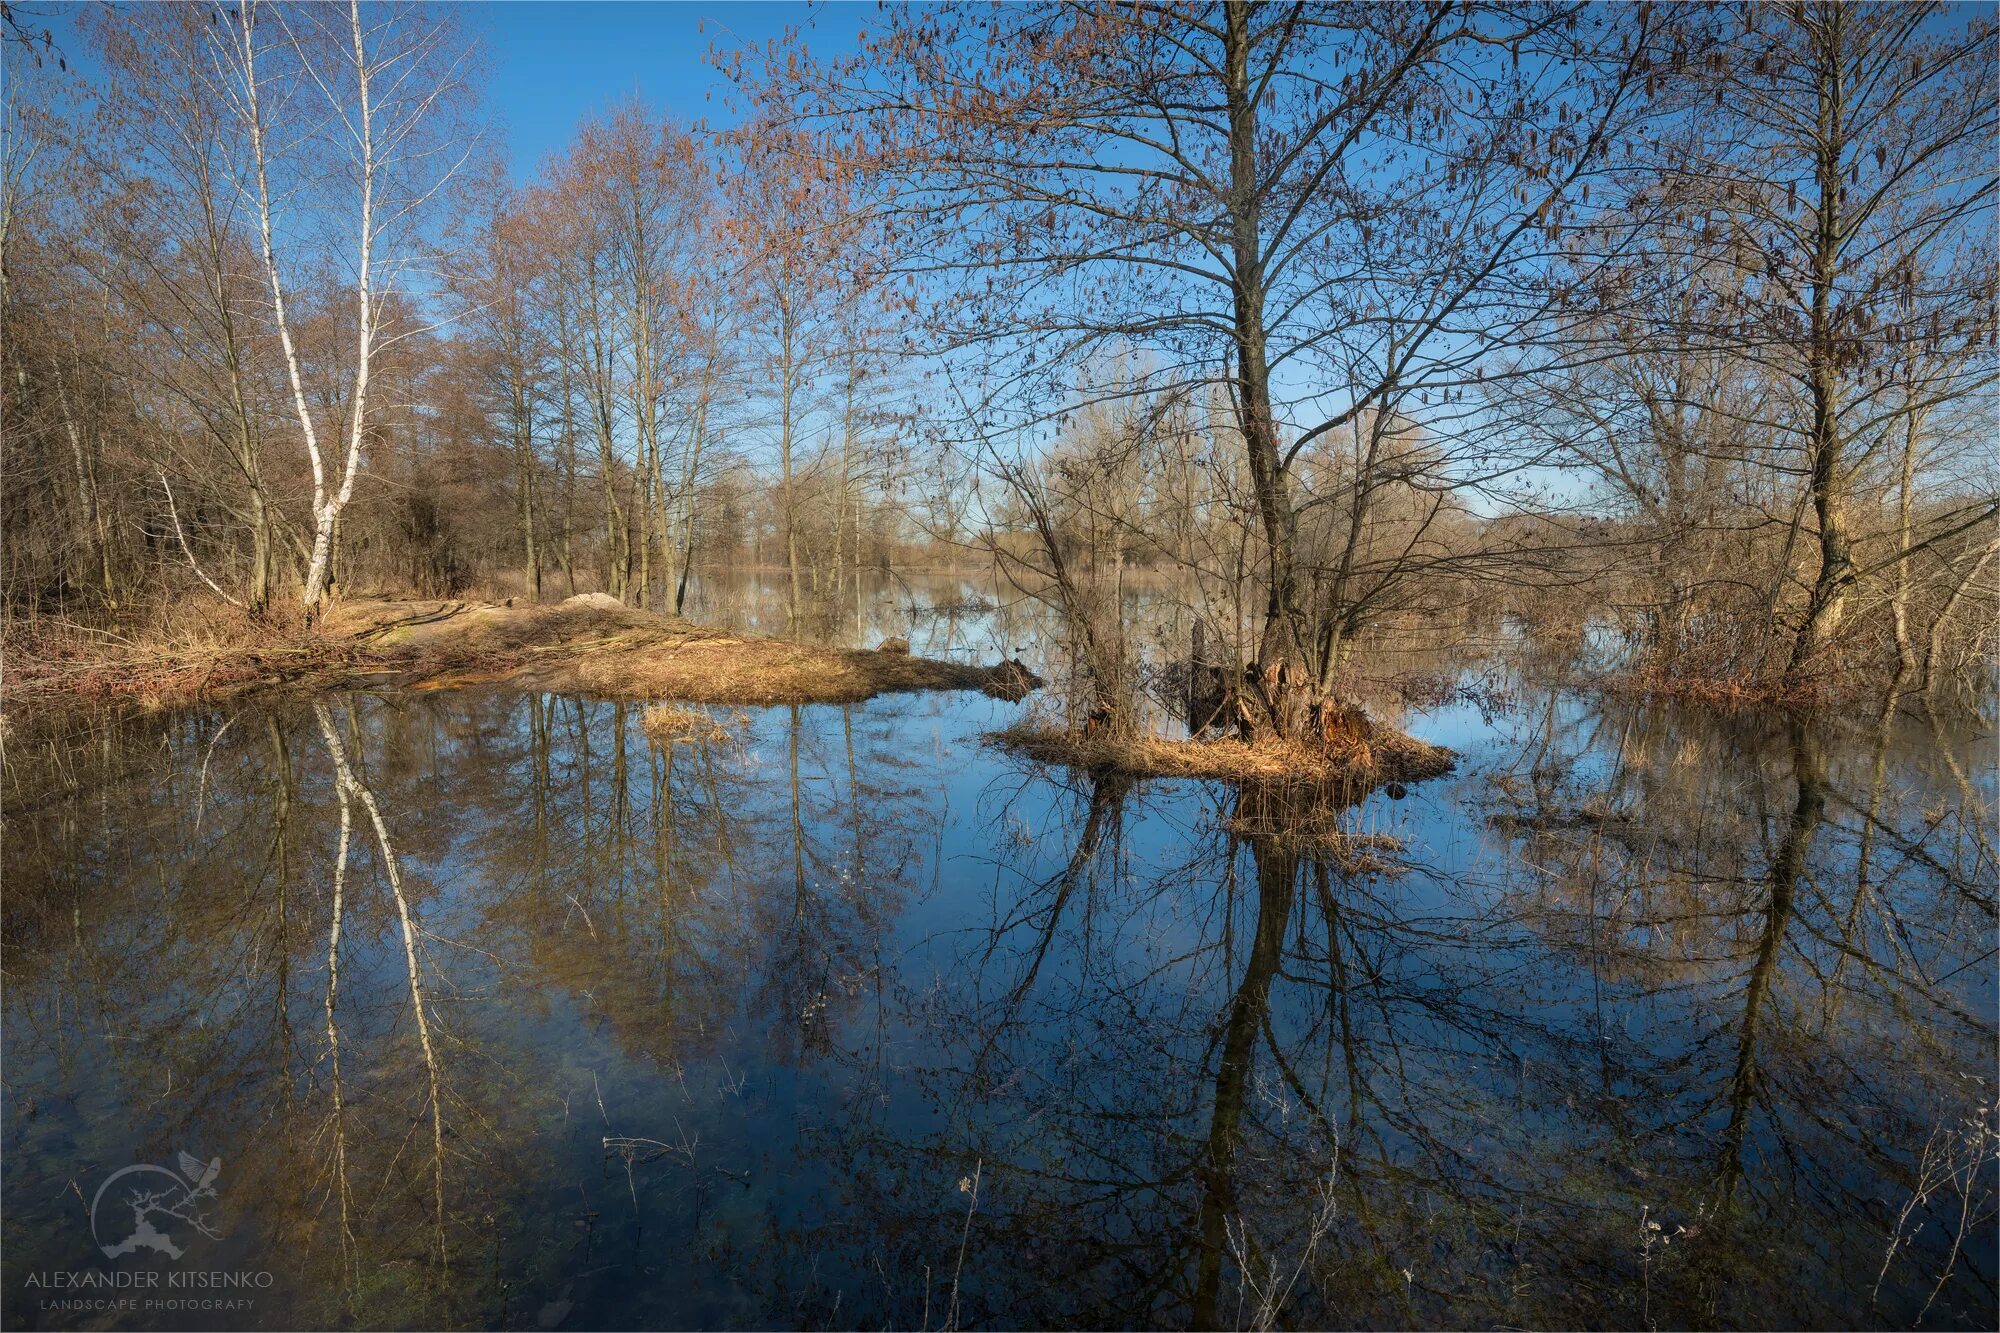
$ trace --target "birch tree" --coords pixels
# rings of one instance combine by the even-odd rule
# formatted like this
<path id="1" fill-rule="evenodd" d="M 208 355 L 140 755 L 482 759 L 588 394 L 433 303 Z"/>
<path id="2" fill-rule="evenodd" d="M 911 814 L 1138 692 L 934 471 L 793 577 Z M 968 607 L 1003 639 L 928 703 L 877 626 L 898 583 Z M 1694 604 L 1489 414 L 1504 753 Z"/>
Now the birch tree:
<path id="1" fill-rule="evenodd" d="M 370 392 L 375 360 L 383 345 L 385 317 L 403 296 L 402 287 L 421 260 L 418 236 L 431 208 L 472 151 L 456 115 L 466 91 L 462 75 L 470 51 L 445 16 L 403 4 L 288 7 L 238 0 L 232 29 L 219 55 L 234 110 L 248 132 L 262 260 L 299 431 L 312 478 L 311 537 L 302 597 L 307 616 L 317 617 L 330 590 L 341 515 L 351 501 L 371 435 Z M 308 395 L 294 321 L 286 306 L 287 262 L 281 250 L 313 244 L 310 225 L 285 213 L 287 207 L 325 219 L 344 217 L 355 339 L 338 437 L 323 439 Z M 327 155 L 318 165 L 300 161 L 317 147 Z M 288 190 L 273 188 L 280 168 L 286 169 Z M 313 179 L 313 165 L 329 173 L 323 182 Z"/>

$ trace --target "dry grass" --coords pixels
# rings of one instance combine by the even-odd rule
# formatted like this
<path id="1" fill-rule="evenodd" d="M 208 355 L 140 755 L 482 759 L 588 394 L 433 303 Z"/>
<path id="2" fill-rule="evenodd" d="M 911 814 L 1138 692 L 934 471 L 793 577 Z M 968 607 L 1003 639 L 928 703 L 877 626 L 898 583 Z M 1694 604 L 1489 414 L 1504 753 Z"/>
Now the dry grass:
<path id="1" fill-rule="evenodd" d="M 148 708 L 168 706 L 207 694 L 227 694 L 280 672 L 294 674 L 340 669 L 347 665 L 346 646 L 304 629 L 297 617 L 280 614 L 261 621 L 219 604 L 194 617 L 179 607 L 163 606 L 139 620 L 108 627 L 50 618 L 11 622 L 7 628 L 0 693 L 7 703 L 44 707 L 131 701 Z"/>
<path id="2" fill-rule="evenodd" d="M 670 703 L 648 706 L 641 715 L 641 727 L 650 739 L 660 746 L 725 744 L 734 739 L 731 724 L 739 731 L 749 725 L 749 717 L 739 712 L 725 721 L 707 709 Z"/>
<path id="3" fill-rule="evenodd" d="M 1450 751 L 1380 727 L 1371 741 L 1336 751 L 1279 740 L 1248 742 L 1232 739 L 1171 740 L 1150 736 L 1119 736 L 1104 731 L 1093 735 L 1028 721 L 993 734 L 993 742 L 1041 762 L 1137 777 L 1174 777 L 1271 784 L 1315 784 L 1344 789 L 1390 782 L 1419 781 L 1449 771 L 1455 757 Z"/>
<path id="4" fill-rule="evenodd" d="M 751 705 L 858 702 L 883 693 L 967 689 L 1015 698 L 1026 692 L 1025 683 L 1006 666 L 983 668 L 898 654 L 848 650 L 755 637 L 727 635 L 688 627 L 682 630 L 600 642 L 561 666 L 559 673 L 574 688 L 590 692 L 714 704 Z"/>
<path id="5" fill-rule="evenodd" d="M 1349 874 L 1398 874 L 1408 867 L 1398 859 L 1408 850 L 1406 840 L 1390 835 L 1349 832 L 1336 826 L 1331 816 L 1270 827 L 1264 821 L 1237 816 L 1222 821 L 1221 827 L 1240 837 L 1282 841 L 1319 856 Z"/>
<path id="6" fill-rule="evenodd" d="M 486 681 L 510 681 L 527 687 L 588 692 L 604 697 L 726 704 L 857 702 L 886 692 L 967 689 L 1018 699 L 1041 682 L 1006 662 L 985 668 L 895 654 L 853 651 L 715 631 L 676 618 L 619 606 L 605 597 L 552 605 L 359 599 L 337 604 L 313 630 L 293 620 L 257 622 L 245 617 L 204 615 L 204 633 L 112 633 L 67 625 L 16 629 L 8 636 L 5 702 L 41 708 L 123 701 L 159 708 L 278 684 L 325 687 L 363 679 L 438 689 Z"/>

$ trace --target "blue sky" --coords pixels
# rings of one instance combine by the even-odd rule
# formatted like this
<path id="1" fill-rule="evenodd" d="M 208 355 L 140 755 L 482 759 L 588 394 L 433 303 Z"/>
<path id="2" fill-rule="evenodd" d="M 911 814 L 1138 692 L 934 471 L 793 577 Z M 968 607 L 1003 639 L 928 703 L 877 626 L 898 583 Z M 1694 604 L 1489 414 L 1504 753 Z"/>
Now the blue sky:
<path id="1" fill-rule="evenodd" d="M 706 58 L 710 50 L 762 45 L 793 26 L 804 31 L 809 49 L 820 54 L 851 51 L 860 28 L 876 14 L 873 3 L 747 3 L 741 0 L 517 0 L 460 6 L 458 16 L 480 36 L 486 48 L 488 109 L 504 127 L 510 168 L 516 181 L 526 181 L 547 156 L 565 146 L 579 121 L 636 94 L 649 104 L 690 121 L 732 124 L 720 77 Z"/>
<path id="2" fill-rule="evenodd" d="M 861 28 L 876 16 L 877 5 L 859 0 L 490 0 L 467 0 L 449 5 L 455 17 L 480 40 L 486 78 L 479 80 L 487 111 L 500 129 L 512 178 L 526 183 L 547 156 L 564 148 L 581 120 L 635 96 L 684 120 L 727 126 L 735 122 L 725 99 L 726 83 L 707 58 L 710 51 L 762 46 L 796 27 L 814 54 L 851 53 Z M 95 63 L 74 22 L 84 7 L 70 0 L 47 3 L 25 0 L 18 7 L 26 27 L 51 30 L 59 53 L 87 75 L 96 74 Z"/>

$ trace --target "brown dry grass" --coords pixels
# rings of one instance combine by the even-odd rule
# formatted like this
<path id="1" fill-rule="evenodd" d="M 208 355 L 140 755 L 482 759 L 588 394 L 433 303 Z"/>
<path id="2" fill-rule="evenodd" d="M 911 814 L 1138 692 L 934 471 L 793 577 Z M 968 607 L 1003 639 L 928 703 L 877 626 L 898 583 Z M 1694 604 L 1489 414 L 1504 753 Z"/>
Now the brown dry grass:
<path id="1" fill-rule="evenodd" d="M 706 709 L 670 703 L 648 706 L 641 715 L 641 728 L 659 746 L 725 744 L 734 739 L 730 723 L 740 730 L 749 725 L 749 718 L 740 712 L 726 721 Z"/>
<path id="2" fill-rule="evenodd" d="M 1395 781 L 1418 781 L 1448 772 L 1454 760 L 1453 752 L 1380 727 L 1370 742 L 1336 751 L 1280 740 L 1193 739 L 1170 740 L 1152 736 L 1121 736 L 1106 732 L 1091 735 L 1029 721 L 992 734 L 993 742 L 1041 762 L 1137 777 L 1181 777 L 1251 783 L 1317 784 L 1345 788 Z"/>
<path id="3" fill-rule="evenodd" d="M 1349 874 L 1399 874 L 1407 867 L 1399 860 L 1409 847 L 1405 840 L 1391 835 L 1353 832 L 1337 827 L 1330 816 L 1267 828 L 1265 821 L 1238 817 L 1222 820 L 1221 827 L 1241 837 L 1277 840 L 1291 844 L 1325 859 Z"/>
<path id="4" fill-rule="evenodd" d="M 363 679 L 437 689 L 487 681 L 510 681 L 527 687 L 588 692 L 605 697 L 727 704 L 857 702 L 886 692 L 969 689 L 1017 699 L 1040 682 L 1005 664 L 984 668 L 895 654 L 854 651 L 716 631 L 675 618 L 589 599 L 554 605 L 367 599 L 340 602 L 315 629 L 295 623 L 211 618 L 206 634 L 171 636 L 136 633 L 121 637 L 74 626 L 11 632 L 1 690 L 7 703 L 43 709 L 121 701 L 161 708 L 272 685 L 326 687 Z"/>
<path id="5" fill-rule="evenodd" d="M 280 614 L 258 621 L 233 608 L 215 606 L 199 618 L 172 608 L 160 608 L 135 621 L 106 627 L 52 618 L 13 621 L 6 629 L 0 696 L 7 703 L 44 708 L 70 704 L 135 703 L 152 709 L 209 694 L 224 695 L 280 673 L 305 674 L 346 667 L 348 647 L 305 630 L 296 618 Z"/>
<path id="6" fill-rule="evenodd" d="M 1015 697 L 1013 674 L 1004 668 L 982 668 L 890 653 L 847 650 L 780 640 L 722 634 L 691 627 L 602 640 L 558 667 L 555 678 L 585 692 L 713 704 L 752 705 L 859 702 L 883 693 L 965 689 Z"/>

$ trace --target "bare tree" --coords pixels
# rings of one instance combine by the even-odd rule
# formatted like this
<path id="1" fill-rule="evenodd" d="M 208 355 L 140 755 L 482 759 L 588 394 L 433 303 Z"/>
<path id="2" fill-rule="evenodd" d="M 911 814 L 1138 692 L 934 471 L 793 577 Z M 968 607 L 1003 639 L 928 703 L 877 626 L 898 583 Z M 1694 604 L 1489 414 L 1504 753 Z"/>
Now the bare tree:
<path id="1" fill-rule="evenodd" d="M 1994 307 L 1992 138 L 2000 121 L 1990 79 L 1997 33 L 1988 16 L 1971 16 L 1957 32 L 1946 12 L 1925 4 L 1875 10 L 1826 2 L 1780 8 L 1746 7 L 1711 62 L 1722 133 L 1691 145 L 1687 163 L 1669 166 L 1669 185 L 1689 192 L 1703 230 L 1719 227 L 1745 274 L 1704 323 L 1710 337 L 1730 340 L 1794 393 L 1800 406 L 1773 419 L 1805 480 L 1817 538 L 1817 566 L 1786 670 L 1795 681 L 1814 669 L 1839 637 L 1852 590 L 1864 571 L 1856 556 L 1854 493 L 1858 480 L 1934 411 L 1992 386 L 1989 358 L 1966 353 L 1990 342 Z M 1936 531 L 1952 532 L 2000 513 L 2000 504 L 1986 497 L 1963 507 Z"/>
<path id="2" fill-rule="evenodd" d="M 218 52 L 233 105 L 249 136 L 263 261 L 295 410 L 312 477 L 312 538 L 302 597 L 309 616 L 317 614 L 331 586 L 341 515 L 352 499 L 368 439 L 371 376 L 402 282 L 416 261 L 416 229 L 470 152 L 452 120 L 468 52 L 451 23 L 404 5 L 371 6 L 365 20 L 360 0 L 351 0 L 337 22 L 332 8 L 273 9 L 266 24 L 259 0 L 239 0 L 230 41 Z M 285 306 L 286 278 L 278 247 L 290 238 L 272 182 L 274 159 L 281 151 L 302 152 L 322 124 L 339 168 L 331 197 L 313 200 L 314 207 L 346 212 L 351 225 L 354 353 L 341 415 L 345 447 L 329 457 L 310 405 L 294 323 Z M 324 119 L 302 128 L 289 119 L 315 93 L 325 102 Z"/>
<path id="3" fill-rule="evenodd" d="M 797 470 L 806 420 L 815 411 L 838 323 L 842 260 L 852 224 L 848 174 L 839 162 L 820 153 L 815 143 L 771 120 L 761 118 L 735 136 L 742 167 L 729 178 L 731 223 L 755 323 L 763 328 L 762 351 L 775 380 L 772 406 L 779 470 L 779 501 L 788 580 L 787 623 L 795 629 L 800 622 L 805 559 L 800 530 L 801 479 Z"/>
<path id="4" fill-rule="evenodd" d="M 1155 375 L 1225 386 L 1257 508 L 1265 602 L 1256 653 L 1307 704 L 1338 640 L 1321 633 L 1300 558 L 1296 463 L 1315 443 L 1373 413 L 1385 421 L 1462 388 L 1487 340 L 1517 336 L 1562 298 L 1541 283 L 1542 246 L 1639 101 L 1651 33 L 1644 10 L 1593 26 L 1563 7 L 1412 5 L 1348 9 L 1232 3 L 1172 8 L 894 11 L 858 58 L 803 69 L 803 112 L 852 158 L 895 180 L 898 270 L 932 313 L 933 351 L 977 357 L 958 368 L 985 430 L 1036 438 L 1077 402 L 1062 385 L 1062 369 L 1108 345 L 1138 345 L 1157 352 Z"/>

